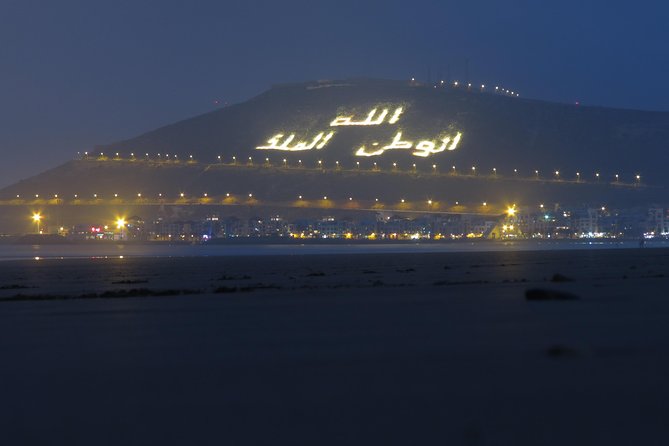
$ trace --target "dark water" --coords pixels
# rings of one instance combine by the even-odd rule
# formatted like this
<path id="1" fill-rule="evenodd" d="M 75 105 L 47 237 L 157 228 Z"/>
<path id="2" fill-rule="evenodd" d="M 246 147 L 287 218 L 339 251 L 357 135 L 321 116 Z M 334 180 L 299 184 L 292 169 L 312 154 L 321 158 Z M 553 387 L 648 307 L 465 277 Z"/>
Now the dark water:
<path id="1" fill-rule="evenodd" d="M 640 245 L 635 241 L 594 241 L 590 240 L 558 241 L 541 241 L 475 242 L 392 244 L 350 244 L 326 245 L 308 244 L 304 245 L 294 244 L 271 245 L 266 244 L 240 245 L 175 245 L 153 244 L 97 244 L 49 245 L 0 245 L 0 261 L 4 260 L 56 258 L 129 257 L 182 257 L 205 256 L 239 256 L 349 254 L 417 253 L 511 251 L 629 248 L 636 248 Z M 652 241 L 646 243 L 646 247 L 669 247 L 669 243 L 665 241 Z"/>

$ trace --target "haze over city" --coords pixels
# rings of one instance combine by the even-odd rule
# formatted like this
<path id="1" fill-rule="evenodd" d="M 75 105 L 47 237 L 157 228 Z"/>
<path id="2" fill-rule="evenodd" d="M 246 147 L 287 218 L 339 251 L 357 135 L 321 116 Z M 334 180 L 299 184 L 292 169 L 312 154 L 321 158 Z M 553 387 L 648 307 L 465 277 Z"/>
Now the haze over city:
<path id="1" fill-rule="evenodd" d="M 654 110 L 669 110 L 669 92 L 664 74 L 669 67 L 669 30 L 666 26 L 669 9 L 663 2 L 568 1 L 549 6 L 541 2 L 446 1 L 386 2 L 229 1 L 225 2 L 90 2 L 82 1 L 48 2 L 7 0 L 0 15 L 0 98 L 0 146 L 4 157 L 0 173 L 0 188 L 60 164 L 97 145 L 115 142 L 176 121 L 245 100 L 280 82 L 360 77 L 431 80 L 447 78 L 464 80 L 468 76 L 472 82 L 504 85 L 519 91 L 522 97 L 588 105 Z"/>

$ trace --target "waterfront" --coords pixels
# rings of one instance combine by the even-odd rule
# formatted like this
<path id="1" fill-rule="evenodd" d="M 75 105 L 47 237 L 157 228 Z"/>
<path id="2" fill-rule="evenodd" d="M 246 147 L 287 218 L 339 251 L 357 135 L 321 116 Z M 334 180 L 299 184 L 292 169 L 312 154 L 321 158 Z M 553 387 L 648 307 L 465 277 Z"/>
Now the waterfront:
<path id="1" fill-rule="evenodd" d="M 62 244 L 0 244 L 0 261 L 31 259 L 37 260 L 52 259 L 142 257 L 191 257 L 293 255 L 344 254 L 421 253 L 475 252 L 556 250 L 627 249 L 640 247 L 637 240 L 565 240 L 551 241 L 547 240 L 489 241 L 430 242 L 354 243 L 339 240 L 331 243 L 302 243 L 294 241 L 280 244 L 253 243 L 207 244 L 129 243 L 122 242 Z M 643 245 L 648 248 L 658 248 L 669 247 L 669 240 L 649 240 Z"/>

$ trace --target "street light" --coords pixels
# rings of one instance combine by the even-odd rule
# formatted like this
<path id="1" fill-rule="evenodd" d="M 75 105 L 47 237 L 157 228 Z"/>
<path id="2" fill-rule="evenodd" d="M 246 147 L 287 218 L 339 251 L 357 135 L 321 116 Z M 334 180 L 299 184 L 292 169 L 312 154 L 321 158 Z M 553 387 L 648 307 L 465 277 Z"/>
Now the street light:
<path id="1" fill-rule="evenodd" d="M 116 223 L 117 229 L 121 230 L 120 231 L 120 239 L 123 240 L 124 236 L 124 231 L 126 224 L 126 222 L 124 218 L 120 217 L 121 218 L 117 218 Z"/>
<path id="2" fill-rule="evenodd" d="M 37 213 L 33 213 L 32 220 L 36 223 L 37 229 L 37 233 L 40 234 L 40 224 L 42 217 L 39 213 L 35 212 Z"/>

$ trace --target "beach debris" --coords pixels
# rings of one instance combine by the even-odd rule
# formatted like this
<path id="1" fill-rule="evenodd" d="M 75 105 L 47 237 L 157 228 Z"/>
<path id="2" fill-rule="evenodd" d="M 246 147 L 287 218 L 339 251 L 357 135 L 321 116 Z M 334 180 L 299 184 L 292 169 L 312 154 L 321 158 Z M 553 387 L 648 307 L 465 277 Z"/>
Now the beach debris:
<path id="1" fill-rule="evenodd" d="M 148 283 L 148 280 L 144 279 L 127 279 L 129 280 L 124 280 L 112 281 L 111 284 L 139 284 Z"/>
<path id="2" fill-rule="evenodd" d="M 200 294 L 201 290 L 181 289 L 175 289 L 153 290 L 145 288 L 139 288 L 135 289 L 131 289 L 127 290 L 123 289 L 119 290 L 110 290 L 98 294 L 97 297 L 104 298 L 114 298 L 137 297 L 160 296 L 172 296 L 194 294 Z"/>
<path id="3" fill-rule="evenodd" d="M 111 290 L 100 293 L 89 293 L 77 295 L 36 294 L 18 294 L 5 298 L 0 298 L 1 302 L 18 301 L 40 301 L 61 300 L 84 299 L 111 298 L 155 297 L 163 297 L 185 295 L 201 294 L 202 290 L 186 289 L 167 289 L 155 290 L 144 288 Z"/>
<path id="4" fill-rule="evenodd" d="M 307 274 L 306 273 L 306 277 L 320 277 L 325 276 L 325 273 L 321 271 L 314 271 Z"/>
<path id="5" fill-rule="evenodd" d="M 442 280 L 440 281 L 436 281 L 431 284 L 434 286 L 459 285 L 461 285 L 485 284 L 490 283 L 488 280 L 480 280 L 462 281 L 458 281 Z"/>
<path id="6" fill-rule="evenodd" d="M 579 352 L 572 348 L 565 346 L 557 344 L 558 345 L 553 345 L 546 349 L 546 354 L 551 358 L 557 359 L 560 358 L 572 358 L 580 356 Z"/>
<path id="7" fill-rule="evenodd" d="M 223 275 L 217 279 L 220 281 L 235 280 L 249 280 L 252 278 L 248 275 L 241 275 L 233 276 L 227 275 Z"/>
<path id="8" fill-rule="evenodd" d="M 564 301 L 579 300 L 580 298 L 574 294 L 562 291 L 536 288 L 526 290 L 525 295 L 526 300 L 531 301 Z"/>
<path id="9" fill-rule="evenodd" d="M 574 280 L 572 279 L 559 273 L 555 273 L 550 280 L 552 282 L 569 282 Z"/>
<path id="10" fill-rule="evenodd" d="M 258 283 L 259 284 L 245 286 L 235 287 L 219 287 L 214 289 L 213 292 L 217 294 L 224 293 L 249 292 L 259 290 L 272 289 L 279 290 L 284 288 L 278 285 Z"/>
<path id="11" fill-rule="evenodd" d="M 409 268 L 401 269 L 402 268 L 396 270 L 396 272 L 400 273 L 404 273 L 415 272 L 415 269 L 413 268 Z"/>
<path id="12" fill-rule="evenodd" d="M 25 289 L 30 288 L 29 286 L 17 284 L 10 284 L 8 285 L 2 285 L 0 286 L 0 290 L 6 290 Z"/>
<path id="13" fill-rule="evenodd" d="M 503 278 L 502 283 L 523 283 L 527 282 L 527 280 L 526 278 L 523 278 L 519 279 L 504 279 Z"/>

